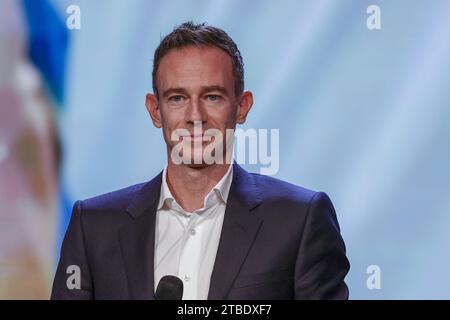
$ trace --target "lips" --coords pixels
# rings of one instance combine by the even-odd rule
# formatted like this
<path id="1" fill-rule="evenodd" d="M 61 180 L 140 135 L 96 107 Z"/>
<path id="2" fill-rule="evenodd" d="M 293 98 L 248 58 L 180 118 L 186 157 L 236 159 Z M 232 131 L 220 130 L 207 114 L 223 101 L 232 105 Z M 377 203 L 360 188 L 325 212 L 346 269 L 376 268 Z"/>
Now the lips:
<path id="1" fill-rule="evenodd" d="M 188 140 L 198 140 L 196 141 L 200 140 L 202 141 L 205 140 L 210 140 L 206 138 L 209 136 L 203 135 L 191 135 L 183 137 Z"/>

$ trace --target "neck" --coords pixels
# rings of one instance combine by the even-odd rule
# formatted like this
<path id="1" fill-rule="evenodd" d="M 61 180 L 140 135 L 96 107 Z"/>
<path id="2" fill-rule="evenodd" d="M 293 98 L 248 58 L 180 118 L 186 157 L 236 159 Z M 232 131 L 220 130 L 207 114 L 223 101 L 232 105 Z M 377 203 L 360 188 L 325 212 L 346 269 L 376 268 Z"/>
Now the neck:
<path id="1" fill-rule="evenodd" d="M 187 212 L 192 212 L 203 207 L 205 197 L 222 178 L 225 175 L 231 164 L 227 163 L 223 164 L 216 164 L 198 167 L 183 165 L 175 165 L 169 159 L 168 164 L 166 181 L 171 192 L 178 204 Z"/>

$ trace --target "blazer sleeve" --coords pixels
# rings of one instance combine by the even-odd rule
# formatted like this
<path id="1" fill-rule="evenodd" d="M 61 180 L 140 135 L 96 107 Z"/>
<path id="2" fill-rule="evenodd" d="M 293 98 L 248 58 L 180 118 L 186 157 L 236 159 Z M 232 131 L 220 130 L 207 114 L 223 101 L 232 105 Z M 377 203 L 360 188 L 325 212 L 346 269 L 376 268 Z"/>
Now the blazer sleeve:
<path id="1" fill-rule="evenodd" d="M 92 282 L 89 267 L 83 230 L 82 219 L 82 202 L 78 201 L 74 204 L 70 222 L 64 238 L 61 250 L 60 257 L 55 276 L 51 296 L 51 300 L 90 300 L 94 298 Z"/>
<path id="2" fill-rule="evenodd" d="M 295 299 L 348 299 L 349 294 L 347 285 L 345 284 L 344 279 L 350 267 L 349 261 L 346 256 L 346 250 L 344 242 L 341 236 L 335 210 L 331 201 L 327 195 L 322 192 L 318 192 L 311 199 L 304 226 L 297 257 L 295 271 Z"/>

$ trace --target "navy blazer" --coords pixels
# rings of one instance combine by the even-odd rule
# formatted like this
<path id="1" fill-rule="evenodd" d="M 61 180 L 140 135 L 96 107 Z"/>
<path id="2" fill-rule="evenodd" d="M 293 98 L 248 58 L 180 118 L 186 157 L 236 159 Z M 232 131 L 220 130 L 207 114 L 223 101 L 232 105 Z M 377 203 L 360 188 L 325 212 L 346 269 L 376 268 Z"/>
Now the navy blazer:
<path id="1" fill-rule="evenodd" d="M 348 299 L 348 289 L 344 281 L 349 268 L 344 241 L 341 236 L 334 208 L 326 193 L 311 191 L 271 177 L 247 172 L 235 163 L 233 170 L 233 179 L 227 203 L 219 245 L 211 278 L 208 299 Z M 75 203 L 70 223 L 64 239 L 51 295 L 51 299 L 154 299 L 154 260 L 155 220 L 160 191 L 162 172 L 151 181 Z M 81 285 L 79 289 L 66 285 L 74 280 L 71 265 L 79 266 Z"/>

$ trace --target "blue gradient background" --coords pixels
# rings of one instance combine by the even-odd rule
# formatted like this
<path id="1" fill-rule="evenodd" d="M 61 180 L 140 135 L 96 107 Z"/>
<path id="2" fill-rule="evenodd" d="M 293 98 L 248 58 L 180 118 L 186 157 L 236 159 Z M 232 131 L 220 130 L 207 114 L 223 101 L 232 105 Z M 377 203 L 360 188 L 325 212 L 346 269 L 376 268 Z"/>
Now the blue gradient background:
<path id="1" fill-rule="evenodd" d="M 450 299 L 450 90 L 450 1 L 323 1 L 266 1 L 208 0 L 180 1 L 116 0 L 76 1 L 54 0 L 54 4 L 65 19 L 67 5 L 78 4 L 81 8 L 81 30 L 70 31 L 71 42 L 68 51 L 65 105 L 60 124 L 64 148 L 63 181 L 71 201 L 89 197 L 150 179 L 162 169 L 166 161 L 165 148 L 161 132 L 153 127 L 144 106 L 145 94 L 150 91 L 153 53 L 161 37 L 186 20 L 210 23 L 227 31 L 238 45 L 244 58 L 247 88 L 254 93 L 255 103 L 247 123 L 241 128 L 280 128 L 280 170 L 276 177 L 313 189 L 327 192 L 334 202 L 352 269 L 347 278 L 351 299 Z M 372 32 L 366 28 L 366 9 L 371 3 L 381 7 L 382 30 Z M 381 267 L 381 290 L 368 290 L 366 268 L 373 263 Z"/>

